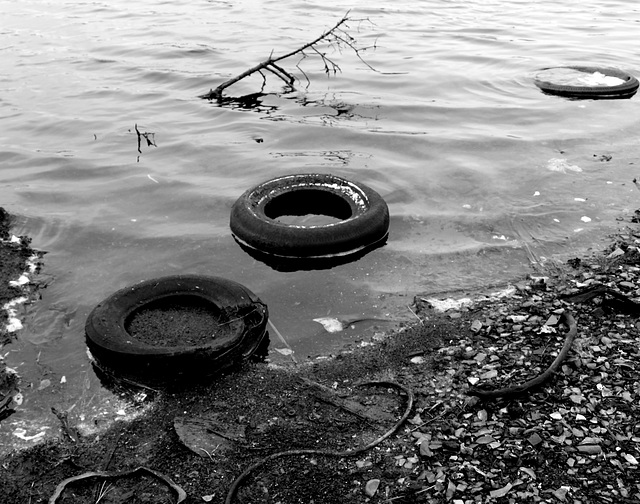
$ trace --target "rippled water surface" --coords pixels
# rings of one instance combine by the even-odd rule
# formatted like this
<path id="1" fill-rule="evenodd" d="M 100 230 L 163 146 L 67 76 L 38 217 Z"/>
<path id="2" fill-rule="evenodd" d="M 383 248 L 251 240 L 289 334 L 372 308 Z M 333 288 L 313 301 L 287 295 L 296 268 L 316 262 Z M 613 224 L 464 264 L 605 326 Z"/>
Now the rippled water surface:
<path id="1" fill-rule="evenodd" d="M 543 1 L 437 0 L 383 2 L 356 0 L 342 9 L 317 1 L 90 1 L 0 0 L 3 20 L 0 29 L 0 115 L 0 205 L 19 217 L 16 233 L 32 235 L 34 247 L 46 251 L 44 274 L 48 282 L 41 301 L 24 312 L 25 325 L 16 342 L 2 349 L 8 363 L 23 376 L 25 400 L 21 410 L 0 425 L 0 435 L 17 445 L 32 443 L 14 436 L 19 427 L 24 437 L 56 435 L 57 421 L 49 412 L 51 404 L 68 411 L 87 431 L 129 410 L 98 383 L 85 353 L 83 324 L 92 307 L 115 290 L 141 280 L 169 274 L 194 273 L 224 276 L 246 285 L 268 304 L 273 324 L 282 338 L 272 336 L 272 360 L 284 363 L 292 358 L 278 353 L 286 341 L 299 361 L 369 337 L 413 316 L 408 308 L 414 295 L 505 284 L 531 271 L 531 264 L 583 250 L 616 225 L 615 217 L 638 204 L 635 186 L 639 99 L 597 101 L 565 99 L 542 94 L 531 79 L 540 68 L 574 64 L 615 67 L 640 76 L 636 42 L 640 19 L 639 7 L 631 0 L 568 2 Z M 367 184 L 383 196 L 392 212 L 389 243 L 356 262 L 323 271 L 278 272 L 244 254 L 229 232 L 229 208 L 243 191 L 275 176 L 304 172 L 332 173 Z M 294 92 L 284 92 L 280 82 L 268 75 L 266 95 L 251 107 L 220 106 L 197 96 L 270 56 L 294 50 L 337 23 L 350 7 L 349 32 L 363 50 L 362 61 L 349 49 L 322 48 L 342 70 L 328 79 L 318 58 L 293 58 L 281 64 L 302 79 Z M 314 319 L 329 316 L 386 319 L 359 323 L 341 333 L 328 334 Z M 259 91 L 263 80 L 257 76 L 227 90 L 235 96 Z M 138 147 L 136 128 L 156 144 Z"/>

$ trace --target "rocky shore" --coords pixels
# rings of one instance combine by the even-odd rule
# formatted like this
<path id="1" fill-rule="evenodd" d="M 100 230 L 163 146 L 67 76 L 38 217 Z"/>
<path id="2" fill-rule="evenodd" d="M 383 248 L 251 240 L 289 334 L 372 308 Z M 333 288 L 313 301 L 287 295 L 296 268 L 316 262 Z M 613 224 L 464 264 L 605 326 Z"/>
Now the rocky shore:
<path id="1" fill-rule="evenodd" d="M 452 303 L 447 311 L 439 312 L 434 301 L 420 295 L 414 298 L 415 323 L 370 345 L 311 364 L 282 369 L 254 363 L 209 383 L 162 391 L 111 384 L 132 401 L 152 401 L 151 411 L 130 422 L 121 421 L 98 435 L 83 435 L 61 413 L 59 439 L 5 457 L 0 464 L 0 493 L 8 503 L 126 502 L 401 503 L 640 503 L 640 335 L 638 322 L 640 291 L 640 230 L 630 221 L 626 229 L 612 238 L 606 251 L 549 265 L 522 280 L 502 295 L 466 303 Z M 8 278 L 22 274 L 19 266 Z"/>

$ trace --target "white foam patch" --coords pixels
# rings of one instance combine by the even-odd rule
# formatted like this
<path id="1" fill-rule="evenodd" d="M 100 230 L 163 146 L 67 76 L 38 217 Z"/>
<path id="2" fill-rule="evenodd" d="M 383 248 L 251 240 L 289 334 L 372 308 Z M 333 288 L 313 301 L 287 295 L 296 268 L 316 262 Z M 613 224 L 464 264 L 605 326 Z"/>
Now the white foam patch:
<path id="1" fill-rule="evenodd" d="M 480 296 L 474 299 L 466 297 L 457 299 L 449 298 L 444 299 L 430 298 L 421 298 L 433 306 L 435 310 L 442 312 L 450 310 L 457 310 L 467 306 L 470 306 L 479 301 L 496 300 L 506 297 L 512 296 L 516 292 L 516 288 L 512 286 L 509 286 L 504 289 L 491 293 L 486 296 Z"/>
<path id="2" fill-rule="evenodd" d="M 9 332 L 14 332 L 23 328 L 22 321 L 16 317 L 18 312 L 17 307 L 25 303 L 29 299 L 25 296 L 21 296 L 23 297 L 16 298 L 4 304 L 2 307 L 7 313 L 7 324 L 4 328 Z"/>
<path id="3" fill-rule="evenodd" d="M 7 323 L 4 329 L 10 333 L 23 329 L 23 325 L 21 321 L 17 316 L 18 312 L 17 308 L 29 300 L 28 296 L 20 296 L 9 301 L 2 306 L 2 309 L 6 311 L 7 315 Z M 13 287 L 21 288 L 23 292 L 29 293 L 27 287 L 31 282 L 29 275 L 35 273 L 37 269 L 40 256 L 34 252 L 25 262 L 26 269 L 17 280 L 10 280 L 9 285 Z M 22 240 L 13 234 L 8 242 L 22 244 Z"/>
<path id="4" fill-rule="evenodd" d="M 582 168 L 576 165 L 570 165 L 566 159 L 558 158 L 550 158 L 547 163 L 547 168 L 548 170 L 562 173 L 566 173 L 568 171 L 579 172 L 583 172 Z"/>

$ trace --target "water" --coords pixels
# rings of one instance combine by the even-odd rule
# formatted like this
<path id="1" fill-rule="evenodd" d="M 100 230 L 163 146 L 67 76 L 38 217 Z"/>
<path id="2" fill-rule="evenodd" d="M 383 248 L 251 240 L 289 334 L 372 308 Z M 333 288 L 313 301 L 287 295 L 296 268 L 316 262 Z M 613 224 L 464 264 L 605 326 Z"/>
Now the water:
<path id="1" fill-rule="evenodd" d="M 47 250 L 43 299 L 23 313 L 26 325 L 16 342 L 2 349 L 8 363 L 22 374 L 25 400 L 20 411 L 0 424 L 3 447 L 33 444 L 15 435 L 55 437 L 58 424 L 49 407 L 69 410 L 71 420 L 89 431 L 133 410 L 99 385 L 85 354 L 83 326 L 91 307 L 116 290 L 139 280 L 180 272 L 226 276 L 248 286 L 269 305 L 271 320 L 299 360 L 329 352 L 413 317 L 408 308 L 414 294 L 476 289 L 507 283 L 528 273 L 532 262 L 579 253 L 617 225 L 614 217 L 638 206 L 635 186 L 639 100 L 573 101 L 542 94 L 531 81 L 539 68 L 576 64 L 615 67 L 640 76 L 640 64 L 634 42 L 640 25 L 640 9 L 630 0 L 568 2 L 542 1 L 352 1 L 349 26 L 367 64 L 349 50 L 326 50 L 342 71 L 328 79 L 320 62 L 310 56 L 300 63 L 311 84 L 296 69 L 297 58 L 281 64 L 303 79 L 296 92 L 266 96 L 253 108 L 221 107 L 196 97 L 268 57 L 297 48 L 336 23 L 346 12 L 317 0 L 164 2 L 4 0 L 0 44 L 3 71 L 0 80 L 0 204 L 20 217 L 15 233 L 32 235 L 36 249 Z M 228 224 L 229 207 L 244 190 L 275 176 L 312 171 L 335 174 L 365 183 L 379 192 L 390 206 L 391 222 L 389 243 L 358 261 L 326 271 L 277 272 L 245 255 L 232 239 Z M 360 316 L 393 320 L 365 322 L 331 335 L 312 319 L 327 316 Z M 236 95 L 259 91 L 262 80 L 256 77 L 227 90 Z M 135 127 L 156 144 L 138 147 Z M 282 84 L 270 75 L 266 88 L 279 91 Z M 283 364 L 291 359 L 274 350 L 272 359 Z M 273 349 L 285 348 L 272 330 Z"/>

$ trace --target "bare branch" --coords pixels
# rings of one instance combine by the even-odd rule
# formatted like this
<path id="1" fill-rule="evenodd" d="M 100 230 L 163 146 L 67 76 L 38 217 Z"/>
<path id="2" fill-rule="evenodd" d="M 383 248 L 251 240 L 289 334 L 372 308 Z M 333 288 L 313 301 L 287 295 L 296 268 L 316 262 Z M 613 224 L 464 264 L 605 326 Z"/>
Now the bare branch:
<path id="1" fill-rule="evenodd" d="M 299 53 L 302 57 L 295 66 L 302 72 L 308 83 L 310 83 L 308 76 L 298 65 L 307 55 L 304 50 L 311 50 L 321 57 L 326 75 L 335 74 L 341 70 L 338 64 L 329 58 L 325 53 L 320 51 L 316 46 L 323 42 L 330 47 L 334 46 L 339 50 L 346 47 L 354 51 L 360 60 L 364 61 L 359 53 L 362 49 L 357 47 L 357 40 L 347 32 L 350 11 L 349 11 L 331 28 L 325 31 L 313 40 L 288 53 L 274 57 L 273 50 L 267 59 L 243 72 L 235 77 L 224 82 L 199 98 L 222 101 L 224 90 L 243 79 L 257 72 L 261 73 L 263 77 L 263 90 L 266 82 L 266 77 L 262 71 L 266 70 L 272 73 L 287 84 L 293 91 L 296 77 L 276 63 Z M 370 65 L 365 62 L 368 67 L 373 69 Z"/>

